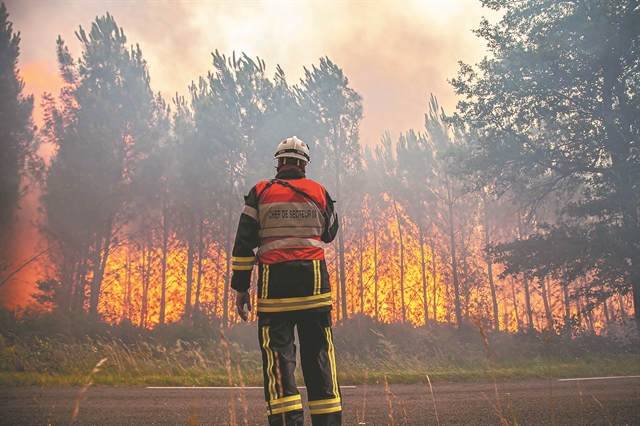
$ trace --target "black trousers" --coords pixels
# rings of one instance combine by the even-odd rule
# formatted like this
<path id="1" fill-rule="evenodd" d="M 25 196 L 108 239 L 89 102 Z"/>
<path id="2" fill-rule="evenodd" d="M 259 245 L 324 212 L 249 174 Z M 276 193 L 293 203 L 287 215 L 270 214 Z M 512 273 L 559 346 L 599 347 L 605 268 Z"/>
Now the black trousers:
<path id="1" fill-rule="evenodd" d="M 265 316 L 260 316 L 258 321 L 259 339 L 262 355 L 266 406 L 270 426 L 281 426 L 288 425 L 302 426 L 304 420 L 301 396 L 295 382 L 294 372 L 296 367 L 296 346 L 294 342 L 294 329 L 297 328 L 300 347 L 300 356 L 302 372 L 307 389 L 309 411 L 313 426 L 333 426 L 342 424 L 342 400 L 338 382 L 331 324 L 331 312 L 297 311 L 288 313 L 281 313 Z"/>

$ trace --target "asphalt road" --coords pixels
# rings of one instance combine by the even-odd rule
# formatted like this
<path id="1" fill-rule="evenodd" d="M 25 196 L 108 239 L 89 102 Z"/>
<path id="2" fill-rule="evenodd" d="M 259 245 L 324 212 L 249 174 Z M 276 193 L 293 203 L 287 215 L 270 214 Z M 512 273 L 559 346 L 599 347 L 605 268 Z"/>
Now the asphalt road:
<path id="1" fill-rule="evenodd" d="M 344 425 L 466 425 L 558 425 L 640 425 L 640 376 L 632 377 L 571 380 L 567 381 L 553 380 L 514 381 L 510 382 L 434 383 L 431 391 L 428 384 L 410 385 L 391 385 L 387 390 L 383 384 L 352 387 L 343 387 L 344 413 Z M 103 425 L 107 426 L 148 425 L 266 425 L 263 394 L 261 389 L 187 388 L 103 387 L 92 386 L 86 389 L 67 387 L 0 387 L 0 425 Z M 77 404 L 78 408 L 76 419 L 72 421 Z M 301 388 L 304 400 L 305 391 Z"/>

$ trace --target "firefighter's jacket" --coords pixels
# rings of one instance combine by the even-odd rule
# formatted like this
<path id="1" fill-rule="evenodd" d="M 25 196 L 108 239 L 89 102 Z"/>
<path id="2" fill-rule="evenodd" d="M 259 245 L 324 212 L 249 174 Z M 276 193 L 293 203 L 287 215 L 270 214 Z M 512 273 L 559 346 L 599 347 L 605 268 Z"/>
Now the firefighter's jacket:
<path id="1" fill-rule="evenodd" d="M 245 198 L 245 204 L 240 218 L 232 255 L 232 265 L 233 273 L 231 287 L 240 292 L 249 290 L 254 263 L 258 265 L 258 294 L 257 311 L 258 315 L 311 309 L 330 310 L 332 306 L 330 283 L 324 256 L 324 244 L 334 240 L 339 227 L 334 202 L 321 184 L 307 178 L 301 169 L 284 167 L 274 179 L 257 183 Z"/>

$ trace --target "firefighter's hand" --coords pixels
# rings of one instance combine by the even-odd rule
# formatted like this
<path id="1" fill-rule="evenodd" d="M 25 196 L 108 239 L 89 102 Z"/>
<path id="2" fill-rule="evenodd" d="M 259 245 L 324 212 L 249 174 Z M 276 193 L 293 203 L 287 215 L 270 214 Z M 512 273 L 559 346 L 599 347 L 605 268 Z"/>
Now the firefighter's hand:
<path id="1" fill-rule="evenodd" d="M 246 321 L 248 317 L 248 311 L 251 311 L 251 301 L 250 296 L 248 292 L 237 292 L 236 297 L 236 303 L 237 311 L 240 316 L 242 320 Z M 247 312 L 244 307 L 246 303 L 247 309 Z"/>

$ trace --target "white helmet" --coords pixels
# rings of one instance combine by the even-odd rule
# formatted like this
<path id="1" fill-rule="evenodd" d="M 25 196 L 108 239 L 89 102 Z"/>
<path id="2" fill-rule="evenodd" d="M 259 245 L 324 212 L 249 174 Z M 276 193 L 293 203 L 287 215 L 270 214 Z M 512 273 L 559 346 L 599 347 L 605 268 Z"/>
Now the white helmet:
<path id="1" fill-rule="evenodd" d="M 291 157 L 299 159 L 304 161 L 310 163 L 309 149 L 306 143 L 299 139 L 295 136 L 283 140 L 278 146 L 274 158 L 278 158 Z"/>

